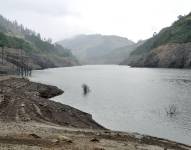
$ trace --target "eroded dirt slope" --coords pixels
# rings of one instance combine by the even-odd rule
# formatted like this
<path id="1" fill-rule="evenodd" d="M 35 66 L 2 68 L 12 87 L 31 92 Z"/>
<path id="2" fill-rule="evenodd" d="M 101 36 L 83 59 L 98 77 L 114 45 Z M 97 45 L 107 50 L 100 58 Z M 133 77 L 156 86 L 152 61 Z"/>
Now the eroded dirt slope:
<path id="1" fill-rule="evenodd" d="M 46 85 L 38 83 L 30 82 L 29 80 L 20 78 L 8 78 L 10 79 L 0 81 L 0 120 L 2 121 L 9 122 L 13 121 L 20 122 L 20 121 L 25 122 L 34 121 L 49 124 L 54 124 L 66 126 L 71 127 L 86 128 L 101 129 L 105 129 L 93 120 L 91 115 L 66 105 L 56 102 L 47 99 L 63 93 L 63 91 L 54 86 Z"/>

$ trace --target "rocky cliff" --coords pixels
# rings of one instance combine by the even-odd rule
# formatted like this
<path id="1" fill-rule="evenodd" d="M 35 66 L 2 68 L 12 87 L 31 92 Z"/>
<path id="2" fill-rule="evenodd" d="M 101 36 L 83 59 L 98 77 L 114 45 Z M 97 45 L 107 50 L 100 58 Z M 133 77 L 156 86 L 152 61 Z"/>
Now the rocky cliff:
<path id="1" fill-rule="evenodd" d="M 178 20 L 174 22 L 171 26 L 163 29 L 160 32 L 149 39 L 142 45 L 141 45 L 134 50 L 127 59 L 122 62 L 121 64 L 129 65 L 133 67 L 154 67 L 175 68 L 190 68 L 191 66 L 191 13 L 185 16 L 179 16 Z"/>
<path id="2" fill-rule="evenodd" d="M 191 68 L 191 43 L 177 44 L 179 43 L 170 43 L 172 44 L 168 44 L 160 46 L 154 49 L 150 52 L 144 55 L 136 55 L 132 56 L 129 58 L 127 63 L 131 66 L 144 67 L 152 67 L 171 68 Z M 124 61 L 123 63 L 125 63 Z"/>

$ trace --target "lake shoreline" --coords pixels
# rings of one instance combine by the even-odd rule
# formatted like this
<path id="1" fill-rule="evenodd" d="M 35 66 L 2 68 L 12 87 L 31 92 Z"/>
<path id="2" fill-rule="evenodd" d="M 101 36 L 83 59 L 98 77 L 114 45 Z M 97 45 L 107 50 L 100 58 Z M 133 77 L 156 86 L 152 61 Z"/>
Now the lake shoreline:
<path id="1" fill-rule="evenodd" d="M 1 77 L 0 84 L 4 91 L 1 90 L 1 94 L 4 98 L 4 100 L 1 100 L 1 122 L 0 131 L 1 135 L 0 138 L 1 148 L 10 146 L 15 147 L 16 145 L 18 149 L 23 149 L 19 146 L 24 145 L 25 149 L 31 147 L 35 149 L 37 148 L 50 149 L 48 148 L 61 149 L 64 145 L 66 149 L 74 149 L 78 147 L 82 149 L 87 146 L 91 150 L 91 149 L 100 148 L 106 149 L 110 146 L 106 144 L 110 142 L 114 147 L 122 149 L 129 148 L 134 149 L 138 149 L 141 147 L 149 149 L 155 148 L 162 149 L 167 148 L 183 150 L 187 149 L 191 149 L 191 146 L 186 145 L 159 138 L 143 135 L 135 133 L 119 132 L 106 129 L 91 119 L 91 115 L 80 111 L 68 106 L 61 103 L 62 107 L 58 104 L 47 99 L 54 96 L 59 95 L 64 92 L 56 87 L 32 82 L 26 79 L 17 78 L 13 77 Z M 65 114 L 61 114 L 61 118 L 68 116 L 67 121 L 72 120 L 66 123 L 66 120 L 59 120 L 58 122 L 49 116 L 45 116 L 44 113 L 55 113 L 48 105 L 55 105 L 54 109 L 59 108 L 65 109 Z M 19 101 L 19 107 L 11 107 L 7 101 L 8 100 L 18 99 L 22 99 L 23 93 L 24 95 L 23 99 L 27 99 L 30 101 L 24 100 Z M 31 101 L 36 105 L 35 107 L 36 111 L 32 109 L 33 113 L 27 110 L 32 108 L 27 107 L 27 106 Z M 69 113 L 68 114 L 66 108 L 70 107 Z M 34 117 L 34 113 L 38 116 L 41 115 L 41 117 Z M 4 111 L 8 111 L 6 113 L 7 115 L 3 114 Z M 46 105 L 43 104 L 44 100 L 46 101 Z M 36 101 L 30 97 L 35 97 Z M 10 112 L 16 112 L 16 115 Z M 15 101 L 14 105 L 18 105 Z M 49 109 L 41 109 L 45 107 Z M 31 103 L 30 103 L 30 107 L 32 107 Z M 25 107 L 28 109 L 24 109 Z M 49 141 L 47 144 L 47 140 Z"/>

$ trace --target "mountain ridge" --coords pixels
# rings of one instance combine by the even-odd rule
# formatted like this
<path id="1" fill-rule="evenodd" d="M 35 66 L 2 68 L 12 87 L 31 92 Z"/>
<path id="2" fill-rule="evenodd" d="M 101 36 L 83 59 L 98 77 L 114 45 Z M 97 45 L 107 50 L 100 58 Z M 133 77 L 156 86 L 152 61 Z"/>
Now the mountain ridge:
<path id="1" fill-rule="evenodd" d="M 92 34 L 88 35 L 82 34 L 83 35 L 78 35 L 72 38 L 57 42 L 58 43 L 67 48 L 71 49 L 73 54 L 83 63 L 86 64 L 104 64 L 108 62 L 105 60 L 107 56 L 111 52 L 115 49 L 122 47 L 133 45 L 135 44 L 135 43 L 127 38 L 114 35 L 110 35 Z"/>

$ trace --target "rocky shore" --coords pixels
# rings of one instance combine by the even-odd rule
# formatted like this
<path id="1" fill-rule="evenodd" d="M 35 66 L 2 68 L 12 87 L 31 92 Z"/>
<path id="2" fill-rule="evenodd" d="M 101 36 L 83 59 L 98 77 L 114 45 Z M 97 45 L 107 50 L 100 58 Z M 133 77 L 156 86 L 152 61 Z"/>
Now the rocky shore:
<path id="1" fill-rule="evenodd" d="M 186 145 L 154 137 L 132 133 L 118 132 L 109 130 L 100 125 L 93 120 L 91 115 L 71 107 L 48 99 L 63 93 L 63 91 L 54 86 L 46 85 L 32 82 L 27 79 L 12 77 L 0 77 L 0 149 L 30 150 L 55 150 L 115 150 L 113 149 L 122 150 L 173 150 L 191 150 L 191 146 Z"/>
<path id="2" fill-rule="evenodd" d="M 27 79 L 17 78 L 11 78 L 0 81 L 0 120 L 5 121 L 25 122 L 34 121 L 49 124 L 61 125 L 71 127 L 85 128 L 104 129 L 101 125 L 97 124 L 92 118 L 91 115 L 71 107 L 60 103 L 49 100 L 46 98 L 51 98 L 55 96 L 59 95 L 63 93 L 63 91 L 54 86 L 46 85 L 38 83 L 31 82 Z"/>
<path id="3" fill-rule="evenodd" d="M 146 54 L 138 55 L 140 54 L 134 55 L 132 55 L 126 60 L 122 63 L 121 63 L 122 65 L 127 64 L 130 66 L 135 67 L 145 67 L 164 68 L 191 68 L 191 43 L 185 43 L 181 44 L 177 43 L 173 43 L 169 44 L 163 45 L 151 50 L 151 51 Z"/>

